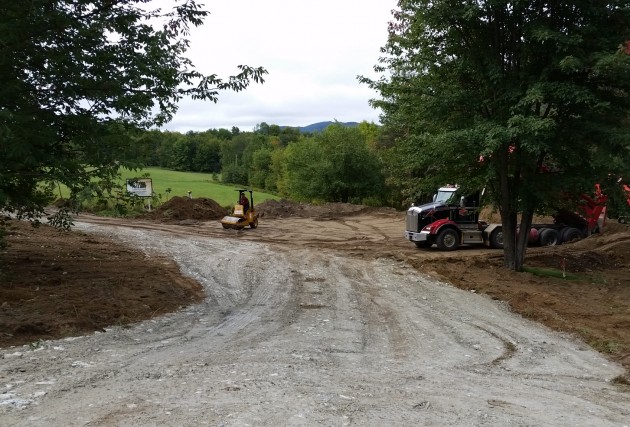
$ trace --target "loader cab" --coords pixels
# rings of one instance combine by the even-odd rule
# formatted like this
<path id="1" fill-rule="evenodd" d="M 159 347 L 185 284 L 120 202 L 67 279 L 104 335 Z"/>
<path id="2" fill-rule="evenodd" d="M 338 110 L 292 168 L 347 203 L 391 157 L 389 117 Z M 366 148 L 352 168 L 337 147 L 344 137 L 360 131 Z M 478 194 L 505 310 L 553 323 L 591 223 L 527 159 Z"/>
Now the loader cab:
<path id="1" fill-rule="evenodd" d="M 239 215 L 245 216 L 249 211 L 254 209 L 253 191 L 244 189 L 238 189 L 238 198 L 234 208 L 234 215 L 238 216 Z"/>

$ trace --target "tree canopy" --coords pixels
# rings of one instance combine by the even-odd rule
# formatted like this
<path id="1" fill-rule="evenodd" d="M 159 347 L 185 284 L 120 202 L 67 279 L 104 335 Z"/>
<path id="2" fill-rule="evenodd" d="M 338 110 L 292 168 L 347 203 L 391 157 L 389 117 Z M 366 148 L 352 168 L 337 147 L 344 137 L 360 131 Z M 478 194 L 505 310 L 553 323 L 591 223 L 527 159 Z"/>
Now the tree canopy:
<path id="1" fill-rule="evenodd" d="M 366 198 L 380 195 L 383 185 L 380 160 L 369 147 L 366 137 L 359 128 L 345 127 L 337 123 L 329 126 L 320 133 L 315 134 L 312 139 L 301 140 L 288 146 L 284 155 L 285 190 L 291 197 L 300 200 L 315 200 L 331 202 L 356 202 Z"/>
<path id="2" fill-rule="evenodd" d="M 0 79 L 3 83 L 0 87 L 0 161 L 0 209 L 14 212 L 23 217 L 37 218 L 50 200 L 51 190 L 57 183 L 63 183 L 76 193 L 96 178 L 110 179 L 121 166 L 134 167 L 135 155 L 125 155 L 133 146 L 134 130 L 163 124 L 171 119 L 182 97 L 217 102 L 221 90 L 241 91 L 252 82 L 262 83 L 267 70 L 240 64 L 237 74 L 223 78 L 199 73 L 185 54 L 189 46 L 188 38 L 190 26 L 200 26 L 208 13 L 193 0 L 181 0 L 170 10 L 151 9 L 150 0 L 91 1 L 83 0 L 33 0 L 28 2 L 2 2 L 0 6 Z"/>
<path id="3" fill-rule="evenodd" d="M 472 0 L 454 2 L 447 0 L 401 0 L 389 28 L 389 37 L 376 70 L 384 73 L 379 80 L 359 79 L 378 91 L 381 97 L 371 102 L 383 111 L 384 134 L 390 135 L 395 142 L 394 147 L 406 161 L 400 168 L 414 184 L 434 187 L 440 183 L 459 183 L 468 186 L 487 186 L 502 217 L 506 266 L 520 271 L 524 259 L 527 233 L 516 234 L 517 228 L 528 230 L 536 210 L 554 207 L 560 193 L 591 193 L 595 184 L 610 175 L 630 175 L 630 138 L 628 123 L 630 100 L 630 59 L 626 43 L 630 38 L 630 2 L 626 1 Z"/>

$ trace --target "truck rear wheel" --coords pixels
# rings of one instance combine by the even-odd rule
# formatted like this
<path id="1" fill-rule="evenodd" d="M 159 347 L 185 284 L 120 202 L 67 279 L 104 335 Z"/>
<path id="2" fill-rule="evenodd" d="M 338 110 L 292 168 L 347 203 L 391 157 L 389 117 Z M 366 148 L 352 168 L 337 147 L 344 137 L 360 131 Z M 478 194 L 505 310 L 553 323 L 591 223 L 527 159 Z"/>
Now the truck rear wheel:
<path id="1" fill-rule="evenodd" d="M 436 243 L 439 249 L 445 251 L 452 251 L 457 249 L 459 245 L 459 234 L 455 230 L 451 228 L 447 228 L 439 232 L 436 239 Z"/>
<path id="2" fill-rule="evenodd" d="M 572 242 L 570 241 L 579 240 L 583 238 L 583 237 L 582 233 L 577 228 L 571 227 L 567 227 L 563 229 L 561 234 L 562 242 L 563 243 Z"/>
<path id="3" fill-rule="evenodd" d="M 539 242 L 541 246 L 554 246 L 560 244 L 560 237 L 559 232 L 554 229 L 548 228 L 544 228 L 540 230 L 539 237 Z"/>

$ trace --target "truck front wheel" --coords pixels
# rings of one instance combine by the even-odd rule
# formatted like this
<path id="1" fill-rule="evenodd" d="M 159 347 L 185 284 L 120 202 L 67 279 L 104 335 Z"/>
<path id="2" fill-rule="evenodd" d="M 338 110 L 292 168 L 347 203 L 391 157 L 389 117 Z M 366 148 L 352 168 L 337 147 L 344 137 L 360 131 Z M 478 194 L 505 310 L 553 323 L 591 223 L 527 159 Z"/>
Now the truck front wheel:
<path id="1" fill-rule="evenodd" d="M 448 228 L 439 232 L 436 239 L 436 243 L 439 249 L 445 251 L 452 251 L 457 249 L 459 245 L 459 235 L 454 229 Z"/>
<path id="2" fill-rule="evenodd" d="M 494 230 L 493 230 L 489 238 L 490 245 L 492 248 L 499 249 L 503 249 L 504 245 L 503 238 L 502 228 L 498 228 Z"/>

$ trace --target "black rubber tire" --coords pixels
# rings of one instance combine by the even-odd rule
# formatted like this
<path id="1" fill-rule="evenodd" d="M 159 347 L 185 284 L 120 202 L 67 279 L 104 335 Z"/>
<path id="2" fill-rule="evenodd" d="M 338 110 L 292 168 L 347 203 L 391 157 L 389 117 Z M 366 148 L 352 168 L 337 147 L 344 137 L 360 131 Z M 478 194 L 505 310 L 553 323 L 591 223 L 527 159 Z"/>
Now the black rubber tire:
<path id="1" fill-rule="evenodd" d="M 577 228 L 571 227 L 567 227 L 562 230 L 561 237 L 562 243 L 566 243 L 582 239 L 584 237 L 582 233 Z"/>
<path id="2" fill-rule="evenodd" d="M 427 241 L 415 241 L 414 243 L 417 248 L 420 248 L 425 249 L 429 248 L 434 244 L 430 241 L 426 240 Z"/>
<path id="3" fill-rule="evenodd" d="M 250 228 L 253 229 L 257 228 L 258 224 L 258 218 L 255 218 L 250 224 Z"/>
<path id="4" fill-rule="evenodd" d="M 458 232 L 450 227 L 439 232 L 437 236 L 436 241 L 437 246 L 440 250 L 447 251 L 452 251 L 456 250 L 459 246 L 460 241 Z"/>
<path id="5" fill-rule="evenodd" d="M 539 242 L 541 246 L 555 246 L 560 244 L 560 237 L 559 233 L 555 229 L 547 228 L 542 228 L 539 233 Z"/>
<path id="6" fill-rule="evenodd" d="M 627 219 L 623 216 L 618 218 L 618 222 L 622 224 L 626 224 L 627 223 Z"/>
<path id="7" fill-rule="evenodd" d="M 504 245 L 503 239 L 502 228 L 495 228 L 497 229 L 493 230 L 489 238 L 490 245 L 492 248 L 499 249 L 503 249 Z"/>

